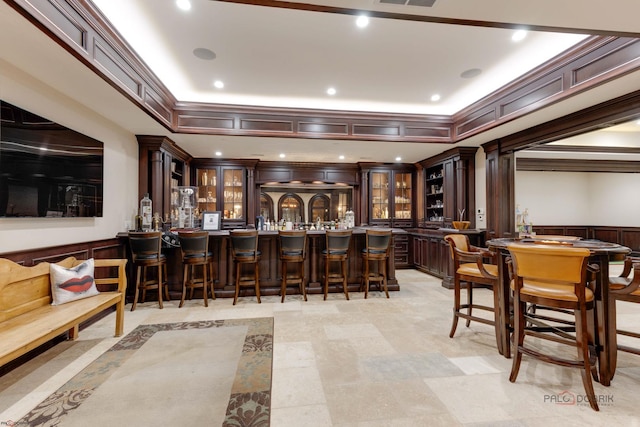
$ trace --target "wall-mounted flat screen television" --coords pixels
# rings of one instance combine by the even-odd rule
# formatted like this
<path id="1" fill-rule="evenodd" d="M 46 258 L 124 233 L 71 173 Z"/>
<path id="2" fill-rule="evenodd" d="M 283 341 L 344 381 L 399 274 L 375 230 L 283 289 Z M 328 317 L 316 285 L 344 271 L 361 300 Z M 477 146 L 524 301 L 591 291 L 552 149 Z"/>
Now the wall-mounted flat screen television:
<path id="1" fill-rule="evenodd" d="M 87 136 L 16 106 L 0 100 L 0 217 L 101 217 L 103 213 L 103 184 L 104 146 L 102 142 Z"/>

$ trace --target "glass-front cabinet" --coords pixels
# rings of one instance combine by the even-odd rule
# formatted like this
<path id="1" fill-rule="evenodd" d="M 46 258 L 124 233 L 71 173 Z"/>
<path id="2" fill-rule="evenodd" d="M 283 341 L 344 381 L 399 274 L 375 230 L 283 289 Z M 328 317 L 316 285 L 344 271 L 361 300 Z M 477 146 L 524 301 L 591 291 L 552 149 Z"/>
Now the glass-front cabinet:
<path id="1" fill-rule="evenodd" d="M 244 219 L 244 168 L 222 168 L 223 182 L 223 206 L 222 211 L 223 215 L 223 219 Z"/>
<path id="2" fill-rule="evenodd" d="M 203 212 L 220 211 L 222 219 L 222 228 L 236 228 L 245 224 L 246 210 L 245 171 L 244 167 L 201 165 L 195 163 L 195 179 L 197 183 L 197 213 L 200 218 Z"/>
<path id="3" fill-rule="evenodd" d="M 394 187 L 395 191 L 394 198 L 394 208 L 393 210 L 395 219 L 412 219 L 412 173 L 396 173 L 394 176 Z"/>
<path id="4" fill-rule="evenodd" d="M 371 218 L 372 222 L 382 220 L 389 220 L 389 192 L 390 172 L 371 172 Z"/>
<path id="5" fill-rule="evenodd" d="M 413 198 L 413 178 L 414 174 L 406 169 L 400 170 L 373 170 L 370 174 L 370 196 L 371 200 L 370 217 L 370 221 L 372 225 L 399 227 L 412 227 L 414 215 Z"/>

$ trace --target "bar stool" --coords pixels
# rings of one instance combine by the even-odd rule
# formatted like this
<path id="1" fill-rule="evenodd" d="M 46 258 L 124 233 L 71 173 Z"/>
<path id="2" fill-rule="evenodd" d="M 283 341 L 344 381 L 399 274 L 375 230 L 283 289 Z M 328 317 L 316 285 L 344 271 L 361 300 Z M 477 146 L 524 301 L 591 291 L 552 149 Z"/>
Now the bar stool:
<path id="1" fill-rule="evenodd" d="M 584 389 L 592 410 L 599 410 L 592 381 L 592 377 L 597 381 L 597 352 L 593 334 L 596 329 L 594 312 L 595 304 L 594 292 L 596 275 L 599 271 L 598 265 L 588 265 L 590 250 L 585 248 L 565 247 L 537 244 L 509 244 L 508 249 L 512 258 L 508 262 L 514 301 L 514 323 L 513 342 L 515 353 L 509 380 L 515 382 L 518 374 L 523 354 L 553 364 L 581 369 L 581 375 Z M 527 335 L 569 345 L 577 350 L 577 359 L 569 359 L 562 354 L 549 349 L 543 349 L 539 343 L 525 344 Z M 539 309 L 568 312 L 574 316 L 573 322 L 564 317 L 560 318 L 536 314 Z M 527 304 L 536 306 L 536 312 L 527 311 Z"/>
<path id="2" fill-rule="evenodd" d="M 304 263 L 306 256 L 307 234 L 305 230 L 291 230 L 287 231 L 279 230 L 279 237 L 280 244 L 279 255 L 282 265 L 281 302 L 284 302 L 287 284 L 298 284 L 305 301 L 307 301 L 304 268 Z M 292 275 L 288 274 L 287 266 L 290 262 L 299 266 Z"/>
<path id="3" fill-rule="evenodd" d="M 390 253 L 392 234 L 392 229 L 366 229 L 365 246 L 362 250 L 363 265 L 364 269 L 363 276 L 363 281 L 365 293 L 365 300 L 368 296 L 370 282 L 377 282 L 380 290 L 384 290 L 387 298 L 389 298 L 388 285 L 387 263 Z M 376 267 L 373 271 L 369 268 L 372 261 Z"/>
<path id="4" fill-rule="evenodd" d="M 145 302 L 146 291 L 150 289 L 157 289 L 158 295 L 159 308 L 163 309 L 163 298 L 162 291 L 164 290 L 166 297 L 166 301 L 170 300 L 167 283 L 167 267 L 166 256 L 161 252 L 162 232 L 130 232 L 128 236 L 132 257 L 133 264 L 136 268 L 136 278 L 135 293 L 131 311 L 135 311 L 139 295 L 139 291 L 142 290 L 142 298 L 141 302 Z M 155 277 L 149 277 L 149 273 L 155 269 L 157 270 Z"/>
<path id="5" fill-rule="evenodd" d="M 259 263 L 261 254 L 258 250 L 258 230 L 230 230 L 230 237 L 232 257 L 236 266 L 235 271 L 235 292 L 233 305 L 236 304 L 241 286 L 252 285 L 254 286 L 258 303 L 260 303 L 259 272 Z M 253 265 L 254 269 L 254 277 L 241 275 L 242 269 L 242 265 Z"/>
<path id="6" fill-rule="evenodd" d="M 190 290 L 189 300 L 193 298 L 194 289 L 202 289 L 205 308 L 208 307 L 208 301 L 209 283 L 210 281 L 212 299 L 215 299 L 214 286 L 213 261 L 213 254 L 208 251 L 209 235 L 208 231 L 197 231 L 195 232 L 178 232 L 183 266 L 183 281 L 181 301 L 178 307 L 182 307 L 184 303 L 187 289 Z M 196 277 L 196 269 L 198 266 L 202 267 L 202 277 Z"/>
<path id="7" fill-rule="evenodd" d="M 348 253 L 352 234 L 352 230 L 326 230 L 326 249 L 322 250 L 325 266 L 324 289 L 324 301 L 327 298 L 329 283 L 341 283 L 347 300 L 349 300 L 348 287 L 347 281 L 348 273 L 347 265 Z M 330 273 L 330 264 L 333 262 L 340 262 L 340 273 Z"/>

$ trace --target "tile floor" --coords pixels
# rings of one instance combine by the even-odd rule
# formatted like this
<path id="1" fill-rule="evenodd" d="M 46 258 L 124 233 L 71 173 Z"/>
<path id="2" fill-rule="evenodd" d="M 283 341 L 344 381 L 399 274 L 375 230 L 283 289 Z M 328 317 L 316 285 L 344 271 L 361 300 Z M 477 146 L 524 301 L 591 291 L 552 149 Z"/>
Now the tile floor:
<path id="1" fill-rule="evenodd" d="M 640 356 L 619 353 L 617 373 L 610 388 L 595 384 L 596 393 L 601 400 L 601 412 L 595 413 L 583 400 L 583 388 L 578 370 L 549 365 L 525 357 L 516 383 L 508 382 L 511 360 L 498 355 L 491 326 L 474 323 L 467 329 L 461 321 L 454 339 L 448 337 L 451 319 L 452 292 L 442 287 L 439 279 L 413 270 L 401 270 L 396 273 L 402 289 L 387 299 L 374 290 L 366 301 L 361 293 L 353 292 L 351 301 L 346 301 L 343 294 L 331 294 L 326 302 L 321 295 L 310 295 L 307 303 L 297 296 L 288 296 L 283 304 L 277 296 L 263 297 L 260 305 L 252 298 L 241 298 L 235 307 L 230 299 L 218 299 L 205 309 L 201 300 L 190 301 L 179 310 L 177 301 L 171 301 L 160 311 L 154 303 L 141 304 L 135 312 L 126 311 L 125 334 L 140 324 L 208 319 L 222 319 L 273 316 L 275 320 L 271 426 L 275 427 L 348 426 L 565 426 L 602 425 L 639 426 L 640 420 L 637 399 L 640 388 Z M 0 422 L 19 418 L 118 340 L 112 336 L 113 320 L 111 315 L 81 332 L 79 345 L 70 346 L 64 342 L 0 378 Z M 640 326 L 640 313 L 633 304 L 622 303 L 618 306 L 619 324 Z M 577 404 L 562 405 L 550 400 L 562 395 L 576 397 Z M 477 300 L 491 301 L 489 290 L 476 290 Z"/>

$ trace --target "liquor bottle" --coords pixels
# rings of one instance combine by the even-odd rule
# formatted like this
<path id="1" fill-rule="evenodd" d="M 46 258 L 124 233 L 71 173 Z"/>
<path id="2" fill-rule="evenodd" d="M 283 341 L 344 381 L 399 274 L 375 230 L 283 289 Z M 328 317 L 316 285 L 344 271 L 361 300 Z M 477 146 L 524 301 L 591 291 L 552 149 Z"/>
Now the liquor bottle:
<path id="1" fill-rule="evenodd" d="M 152 202 L 150 198 L 148 193 L 145 193 L 145 196 L 141 199 L 140 204 L 140 215 L 142 219 L 142 231 L 151 231 L 152 227 Z"/>

